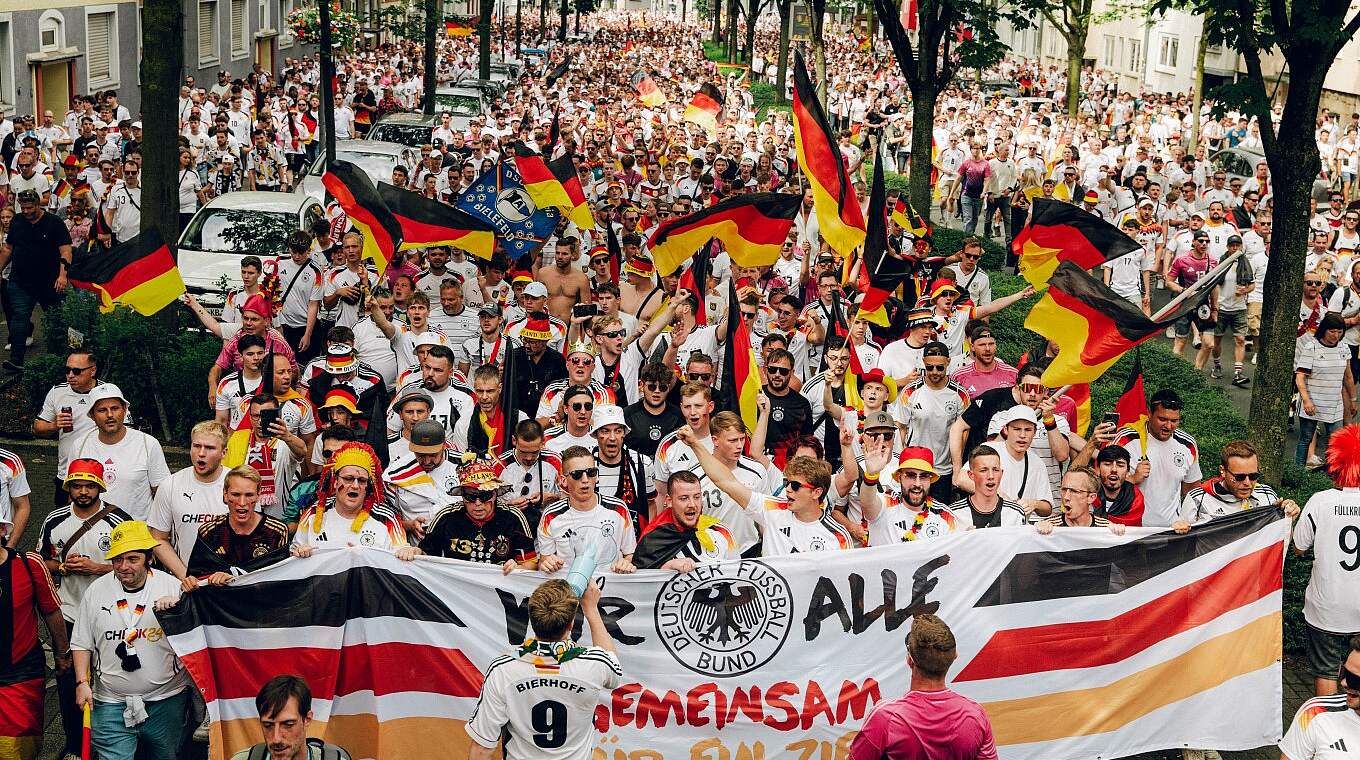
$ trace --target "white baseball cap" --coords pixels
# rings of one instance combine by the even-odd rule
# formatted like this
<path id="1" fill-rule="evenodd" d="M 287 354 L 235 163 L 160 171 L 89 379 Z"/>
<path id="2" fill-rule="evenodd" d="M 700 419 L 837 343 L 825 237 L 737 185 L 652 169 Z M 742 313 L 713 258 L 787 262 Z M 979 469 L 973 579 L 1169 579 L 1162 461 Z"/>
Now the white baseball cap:
<path id="1" fill-rule="evenodd" d="M 535 281 L 528 284 L 523 291 L 523 295 L 529 297 L 547 297 L 549 294 L 545 284 L 541 282 Z"/>
<path id="2" fill-rule="evenodd" d="M 1029 422 L 1037 427 L 1039 423 L 1035 410 L 1028 406 L 1023 404 L 1018 404 L 1010 409 L 1003 413 L 1005 417 L 1002 423 L 1002 428 L 1016 422 Z"/>

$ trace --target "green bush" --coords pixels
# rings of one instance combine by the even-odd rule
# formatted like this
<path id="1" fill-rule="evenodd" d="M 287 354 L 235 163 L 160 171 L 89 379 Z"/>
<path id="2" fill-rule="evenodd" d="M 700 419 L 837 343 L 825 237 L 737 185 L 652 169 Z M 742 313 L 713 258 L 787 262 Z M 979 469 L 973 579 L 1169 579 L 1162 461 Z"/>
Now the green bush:
<path id="1" fill-rule="evenodd" d="M 1183 411 L 1184 429 L 1198 441 L 1201 466 L 1207 477 L 1215 473 L 1223 444 L 1246 436 L 1246 420 L 1236 411 L 1223 389 L 1208 382 L 1204 373 L 1195 369 L 1191 363 L 1175 355 L 1164 341 L 1153 340 L 1140 347 L 1147 395 L 1165 387 L 1175 388 L 1186 404 Z M 1291 653 L 1303 652 L 1305 630 L 1302 617 L 1303 596 L 1311 569 L 1312 555 L 1294 556 L 1291 550 L 1286 561 L 1284 575 L 1284 649 Z M 1013 364 L 1023 353 L 1040 344 L 1043 338 L 1022 325 L 1030 307 L 1041 297 L 1037 295 L 992 316 L 991 323 L 998 342 L 998 355 Z M 1092 421 L 1113 408 L 1131 371 L 1133 356 L 1125 356 L 1092 385 Z M 1284 498 L 1292 498 L 1302 507 L 1310 495 L 1333 486 L 1327 476 L 1292 465 L 1287 466 L 1284 482 L 1278 488 Z M 1021 290 L 1027 284 L 1022 278 L 1004 272 L 1004 248 L 990 240 L 983 240 L 984 256 L 981 264 L 990 274 L 994 296 L 1004 296 Z M 965 234 L 960 231 L 936 227 L 934 234 L 936 250 L 944 255 L 960 250 Z M 897 175 L 888 174 L 884 179 L 891 183 Z"/>
<path id="2" fill-rule="evenodd" d="M 754 82 L 751 87 L 754 110 L 756 111 L 758 121 L 763 121 L 769 111 L 791 111 L 791 106 L 787 103 L 780 103 L 777 90 L 773 84 L 762 82 Z"/>
<path id="3" fill-rule="evenodd" d="M 149 319 L 122 307 L 109 314 L 100 314 L 93 294 L 73 290 L 60 305 L 43 313 L 48 353 L 29 360 L 23 379 L 29 408 L 37 410 L 50 386 L 61 381 L 69 328 L 83 333 L 83 344 L 96 350 L 102 379 L 117 384 L 131 404 L 136 419 L 131 421 L 140 429 L 156 433 L 162 442 L 173 445 L 186 441 L 190 427 L 210 416 L 205 404 L 207 372 L 221 349 L 221 340 L 201 330 L 189 312 L 175 303 Z"/>
<path id="4" fill-rule="evenodd" d="M 718 62 L 726 61 L 726 55 L 724 46 L 721 42 L 716 42 L 706 39 L 702 43 L 705 56 L 708 60 Z"/>

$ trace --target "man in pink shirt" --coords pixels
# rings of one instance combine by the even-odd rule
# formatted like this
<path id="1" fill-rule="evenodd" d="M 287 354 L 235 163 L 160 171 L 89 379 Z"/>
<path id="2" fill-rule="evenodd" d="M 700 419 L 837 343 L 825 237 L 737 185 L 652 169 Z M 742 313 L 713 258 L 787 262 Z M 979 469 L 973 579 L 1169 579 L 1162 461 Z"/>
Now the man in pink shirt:
<path id="1" fill-rule="evenodd" d="M 969 333 L 971 361 L 964 357 L 965 363 L 951 373 L 950 378 L 967 390 L 972 399 L 983 392 L 1000 387 L 1010 387 L 1016 384 L 1018 373 L 1017 369 L 996 357 L 996 340 L 990 328 L 984 323 L 978 323 Z"/>
<path id="2" fill-rule="evenodd" d="M 948 689 L 945 684 L 946 673 L 957 655 L 954 636 L 947 625 L 933 614 L 915 615 L 908 639 L 908 662 L 911 672 L 910 692 L 900 699 L 875 705 L 850 747 L 850 760 L 996 760 L 997 755 L 989 720 L 980 705 Z"/>

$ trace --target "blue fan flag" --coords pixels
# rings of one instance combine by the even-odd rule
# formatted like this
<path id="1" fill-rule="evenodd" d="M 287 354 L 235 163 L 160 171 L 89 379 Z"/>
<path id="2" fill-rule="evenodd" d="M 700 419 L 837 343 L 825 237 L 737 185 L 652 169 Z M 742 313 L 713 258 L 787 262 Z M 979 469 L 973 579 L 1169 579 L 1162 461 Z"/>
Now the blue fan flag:
<path id="1" fill-rule="evenodd" d="M 498 239 L 512 263 L 537 250 L 553 234 L 561 215 L 556 208 L 539 209 L 525 190 L 520 175 L 512 162 L 502 161 L 482 175 L 457 201 L 457 207 L 494 226 Z"/>

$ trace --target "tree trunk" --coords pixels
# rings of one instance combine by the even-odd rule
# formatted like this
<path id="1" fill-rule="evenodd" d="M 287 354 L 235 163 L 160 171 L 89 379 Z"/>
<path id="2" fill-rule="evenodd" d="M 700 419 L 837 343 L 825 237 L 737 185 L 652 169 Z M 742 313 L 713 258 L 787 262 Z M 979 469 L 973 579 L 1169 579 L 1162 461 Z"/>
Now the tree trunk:
<path id="1" fill-rule="evenodd" d="M 1080 35 L 1074 34 L 1065 34 L 1067 42 L 1067 84 L 1066 88 L 1067 110 L 1069 118 L 1075 119 L 1078 111 L 1080 94 L 1080 85 L 1082 65 L 1085 49 L 1086 34 L 1083 30 Z"/>
<path id="2" fill-rule="evenodd" d="M 539 34 L 538 43 L 542 43 L 546 41 L 548 37 L 547 32 L 547 0 L 540 0 L 539 13 Z"/>
<path id="3" fill-rule="evenodd" d="M 440 10 L 441 0 L 425 0 L 424 5 L 424 46 L 423 57 L 425 98 L 423 111 L 427 115 L 435 115 L 435 92 L 437 88 L 437 42 L 436 38 L 441 15 Z"/>
<path id="4" fill-rule="evenodd" d="M 491 49 L 491 22 L 494 0 L 480 0 L 480 12 L 478 24 L 479 46 L 479 53 L 478 76 L 482 79 L 490 79 Z M 563 0 L 563 13 L 565 14 L 565 0 Z M 565 19 L 564 17 L 563 29 L 565 29 Z"/>
<path id="5" fill-rule="evenodd" d="M 925 222 L 930 223 L 933 191 L 931 180 L 933 130 L 929 127 L 933 122 L 938 93 L 934 87 L 927 85 L 913 88 L 911 94 L 914 126 L 912 130 L 909 184 L 910 203 Z"/>
<path id="6" fill-rule="evenodd" d="M 808 3 L 809 17 L 809 34 L 811 42 L 814 69 L 817 80 L 817 96 L 825 109 L 827 102 L 826 52 L 823 34 L 824 30 L 825 10 L 824 4 L 814 0 Z"/>
<path id="7" fill-rule="evenodd" d="M 1287 125 L 1312 125 L 1318 112 L 1322 85 L 1331 61 L 1321 61 L 1299 64 L 1300 55 L 1289 61 L 1291 81 L 1274 150 L 1268 157 L 1274 202 L 1274 224 L 1265 284 L 1263 312 L 1255 379 L 1250 408 L 1249 437 L 1263 454 L 1260 464 L 1264 483 L 1281 483 L 1285 461 L 1293 454 L 1286 444 L 1286 429 L 1294 387 L 1294 348 L 1303 279 L 1297 274 L 1303 270 L 1310 237 L 1309 206 L 1313 180 L 1319 175 L 1320 159 L 1311 129 L 1292 129 Z"/>
<path id="8" fill-rule="evenodd" d="M 728 25 L 726 39 L 726 59 L 729 64 L 736 62 L 737 50 L 737 27 L 739 0 L 729 0 L 728 5 Z"/>
<path id="9" fill-rule="evenodd" d="M 142 119 L 144 123 L 142 149 L 143 163 L 141 185 L 143 189 L 141 231 L 157 228 L 165 242 L 174 248 L 180 231 L 178 191 L 178 111 L 179 79 L 183 66 L 183 45 L 164 43 L 168 40 L 180 40 L 184 34 L 182 8 L 180 0 L 146 0 L 143 9 L 143 53 L 141 64 Z"/>
<path id="10" fill-rule="evenodd" d="M 1197 45 L 1194 80 L 1194 90 L 1192 94 L 1192 136 L 1189 145 L 1197 145 L 1201 128 L 1201 112 L 1203 100 L 1204 78 L 1204 69 L 1207 50 L 1207 27 L 1201 34 Z M 1207 13 L 1205 21 L 1207 22 Z"/>
<path id="11" fill-rule="evenodd" d="M 786 97 L 788 66 L 788 62 L 790 51 L 790 28 L 792 8 L 791 4 L 792 0 L 777 0 L 781 26 L 779 36 L 777 54 L 778 58 L 775 88 L 776 88 L 776 103 L 783 103 L 788 102 Z"/>
<path id="12" fill-rule="evenodd" d="M 566 41 L 569 16 L 568 0 L 560 0 L 559 13 L 559 25 L 557 37 L 558 41 Z"/>
<path id="13" fill-rule="evenodd" d="M 743 60 L 747 65 L 752 65 L 754 61 L 754 48 L 756 32 L 756 20 L 764 3 L 759 0 L 747 0 L 747 20 L 745 36 L 745 48 L 743 52 Z"/>
<path id="14" fill-rule="evenodd" d="M 723 0 L 709 0 L 713 16 L 712 41 L 717 44 L 722 41 L 722 20 Z"/>

